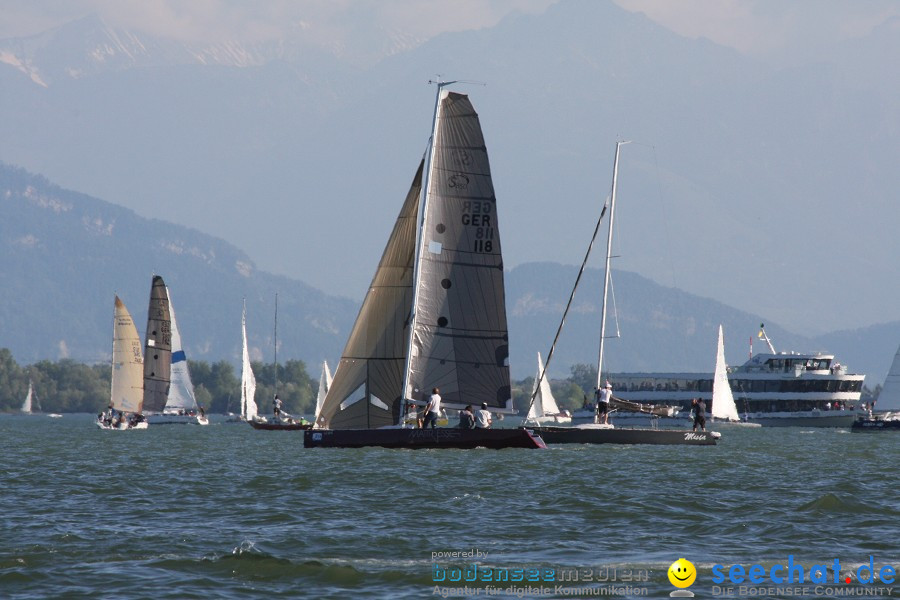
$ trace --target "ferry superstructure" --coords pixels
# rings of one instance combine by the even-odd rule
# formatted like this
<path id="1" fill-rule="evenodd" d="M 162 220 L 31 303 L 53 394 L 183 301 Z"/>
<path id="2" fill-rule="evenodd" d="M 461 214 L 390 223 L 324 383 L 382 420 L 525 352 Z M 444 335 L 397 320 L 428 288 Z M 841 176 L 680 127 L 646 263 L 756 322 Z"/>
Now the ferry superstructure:
<path id="1" fill-rule="evenodd" d="M 843 365 L 836 361 L 833 354 L 814 353 L 776 352 L 761 327 L 760 336 L 765 338 L 770 351 L 757 353 L 741 366 L 728 369 L 728 378 L 737 408 L 743 419 L 766 426 L 850 427 L 855 419 L 861 414 L 860 401 L 865 375 L 852 373 Z M 702 398 L 711 411 L 713 373 L 623 373 L 610 376 L 615 396 L 633 402 L 674 405 L 682 408 L 682 414 L 689 414 L 691 398 Z"/>

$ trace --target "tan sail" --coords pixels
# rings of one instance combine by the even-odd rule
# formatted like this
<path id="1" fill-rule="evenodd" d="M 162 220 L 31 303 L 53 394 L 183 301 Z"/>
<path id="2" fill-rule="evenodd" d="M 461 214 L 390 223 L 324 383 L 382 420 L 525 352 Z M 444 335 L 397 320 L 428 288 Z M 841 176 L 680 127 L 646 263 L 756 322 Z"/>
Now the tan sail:
<path id="1" fill-rule="evenodd" d="M 113 340 L 111 388 L 111 405 L 113 409 L 128 413 L 138 413 L 142 412 L 143 392 L 143 360 L 141 342 L 133 320 L 123 302 L 116 295 L 115 302 L 114 333 Z"/>
<path id="2" fill-rule="evenodd" d="M 400 410 L 400 400 L 413 292 L 412 287 L 419 197 L 422 184 L 423 166 L 421 162 L 416 173 L 346 345 L 316 423 L 329 428 L 375 428 L 395 424 Z"/>

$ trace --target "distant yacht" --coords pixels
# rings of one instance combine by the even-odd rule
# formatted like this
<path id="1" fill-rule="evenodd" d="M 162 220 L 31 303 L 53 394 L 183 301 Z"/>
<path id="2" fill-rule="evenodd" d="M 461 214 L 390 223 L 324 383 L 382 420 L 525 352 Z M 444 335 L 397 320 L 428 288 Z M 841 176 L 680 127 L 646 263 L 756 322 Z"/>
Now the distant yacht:
<path id="1" fill-rule="evenodd" d="M 758 335 L 767 343 L 768 351 L 755 354 L 744 365 L 728 369 L 728 378 L 735 402 L 745 421 L 768 426 L 850 427 L 856 418 L 863 413 L 858 409 L 865 375 L 851 373 L 830 354 L 814 353 L 776 352 L 762 325 Z M 713 373 L 621 373 L 609 376 L 620 398 L 642 403 L 681 405 L 687 413 L 692 398 L 702 398 L 708 404 L 712 402 Z"/>
<path id="2" fill-rule="evenodd" d="M 900 431 L 900 348 L 898 348 L 886 379 L 877 400 L 866 416 L 861 417 L 853 423 L 851 431 L 858 432 L 887 431 Z"/>

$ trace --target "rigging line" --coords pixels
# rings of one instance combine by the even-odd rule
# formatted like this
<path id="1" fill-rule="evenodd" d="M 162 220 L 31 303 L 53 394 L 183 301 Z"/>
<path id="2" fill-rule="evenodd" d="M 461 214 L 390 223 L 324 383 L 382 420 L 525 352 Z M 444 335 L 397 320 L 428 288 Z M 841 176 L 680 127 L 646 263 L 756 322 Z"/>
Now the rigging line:
<path id="1" fill-rule="evenodd" d="M 611 270 L 609 279 L 610 281 L 610 288 L 612 299 L 614 319 L 615 319 L 616 332 L 615 336 L 606 336 L 609 338 L 621 338 L 618 316 L 617 306 L 615 297 L 613 277 L 612 276 L 612 272 Z"/>
<path id="2" fill-rule="evenodd" d="M 535 400 L 537 393 L 544 378 L 551 362 L 555 348 L 562 331 L 568 313 L 573 302 L 576 291 L 584 271 L 602 222 L 608 207 L 608 200 L 605 204 L 597 221 L 593 235 L 589 244 L 583 261 L 578 273 L 565 309 L 545 362 L 544 367 L 535 383 L 528 408 L 528 412 L 530 412 Z"/>

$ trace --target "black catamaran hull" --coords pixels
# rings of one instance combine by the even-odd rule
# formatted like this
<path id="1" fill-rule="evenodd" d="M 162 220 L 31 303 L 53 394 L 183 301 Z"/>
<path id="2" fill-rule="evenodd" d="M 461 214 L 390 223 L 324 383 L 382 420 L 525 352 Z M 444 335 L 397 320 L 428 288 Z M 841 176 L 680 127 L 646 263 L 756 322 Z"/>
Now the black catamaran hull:
<path id="1" fill-rule="evenodd" d="M 546 444 L 561 444 L 565 443 L 586 444 L 639 444 L 662 445 L 716 445 L 718 436 L 708 431 L 698 431 L 643 429 L 619 429 L 615 428 L 605 429 L 598 429 L 570 427 L 534 427 L 535 435 L 540 435 Z"/>
<path id="2" fill-rule="evenodd" d="M 851 432 L 868 432 L 891 431 L 900 432 L 900 420 L 890 420 L 871 418 L 863 418 L 854 422 L 851 427 Z"/>
<path id="3" fill-rule="evenodd" d="M 544 441 L 537 435 L 526 429 L 475 429 L 439 428 L 431 429 L 390 428 L 386 429 L 310 430 L 304 432 L 304 447 L 357 448 L 375 446 L 390 448 L 407 448 L 412 449 L 445 448 L 471 449 L 481 447 L 493 449 L 510 448 L 546 448 Z"/>
<path id="4" fill-rule="evenodd" d="M 260 422 L 253 420 L 246 421 L 255 429 L 262 430 L 309 430 L 314 426 L 310 423 L 289 423 L 267 422 Z"/>

